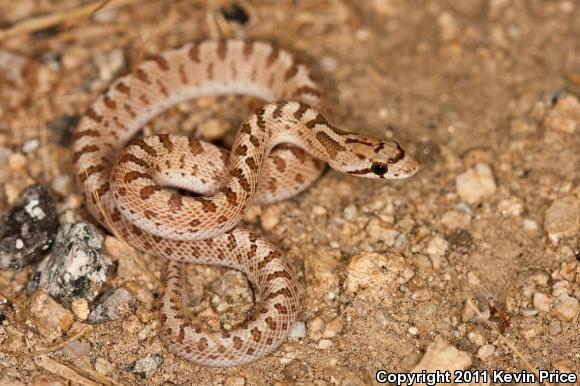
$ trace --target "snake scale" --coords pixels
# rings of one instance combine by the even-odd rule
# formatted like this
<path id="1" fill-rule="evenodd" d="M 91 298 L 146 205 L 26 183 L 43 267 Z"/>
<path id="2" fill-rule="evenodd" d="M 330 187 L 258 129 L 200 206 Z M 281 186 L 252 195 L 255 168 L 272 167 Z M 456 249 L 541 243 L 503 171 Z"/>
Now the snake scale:
<path id="1" fill-rule="evenodd" d="M 160 336 L 173 352 L 196 363 L 211 366 L 233 366 L 253 361 L 270 353 L 285 339 L 297 315 L 299 304 L 299 296 L 293 269 L 275 246 L 256 233 L 235 227 L 251 202 L 269 203 L 287 198 L 307 188 L 321 173 L 326 163 L 336 170 L 362 177 L 395 179 L 409 177 L 416 172 L 418 165 L 396 142 L 379 140 L 344 131 L 329 123 L 320 111 L 324 96 L 306 67 L 294 56 L 268 43 L 220 39 L 191 44 L 153 56 L 113 83 L 103 95 L 87 109 L 74 134 L 73 157 L 76 177 L 89 211 L 105 228 L 112 228 L 127 242 L 138 249 L 170 260 L 165 293 L 161 301 L 160 320 Z M 135 139 L 144 124 L 170 106 L 195 97 L 233 93 L 251 95 L 268 102 L 243 122 L 230 152 L 198 139 L 166 134 Z M 183 302 L 184 263 L 223 265 L 244 272 L 254 286 L 258 301 L 250 318 L 232 330 L 215 332 L 202 328 L 187 317 Z M 177 188 L 196 192 L 199 196 L 180 194 Z"/>

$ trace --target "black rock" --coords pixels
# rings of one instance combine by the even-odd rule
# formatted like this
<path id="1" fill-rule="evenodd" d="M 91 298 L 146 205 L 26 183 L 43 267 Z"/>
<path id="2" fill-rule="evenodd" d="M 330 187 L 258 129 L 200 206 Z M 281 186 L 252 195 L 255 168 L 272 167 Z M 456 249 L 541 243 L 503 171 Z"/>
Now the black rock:
<path id="1" fill-rule="evenodd" d="M 0 217 L 0 269 L 9 270 L 19 270 L 45 253 L 50 247 L 55 237 L 58 225 L 58 219 L 55 207 L 46 187 L 38 184 L 27 188 L 18 201 L 10 210 Z"/>
<path id="2" fill-rule="evenodd" d="M 237 22 L 242 25 L 246 24 L 250 18 L 246 12 L 243 7 L 236 3 L 233 3 L 229 5 L 222 7 L 220 10 L 224 18 L 229 21 L 233 21 Z"/>

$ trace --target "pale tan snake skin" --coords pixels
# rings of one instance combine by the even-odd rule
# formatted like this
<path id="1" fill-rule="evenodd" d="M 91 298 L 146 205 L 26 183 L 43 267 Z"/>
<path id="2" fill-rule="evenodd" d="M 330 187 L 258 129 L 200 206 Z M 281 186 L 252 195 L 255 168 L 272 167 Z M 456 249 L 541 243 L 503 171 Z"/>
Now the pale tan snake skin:
<path id="1" fill-rule="evenodd" d="M 142 63 L 131 73 L 117 80 L 85 113 L 74 135 L 73 156 L 76 176 L 89 210 L 105 228 L 111 224 L 128 243 L 143 251 L 170 259 L 166 291 L 162 300 L 160 315 L 160 336 L 173 352 L 198 364 L 213 366 L 231 366 L 251 362 L 272 352 L 286 337 L 297 315 L 299 298 L 293 270 L 277 248 L 255 232 L 234 228 L 245 212 L 250 202 L 275 202 L 302 191 L 316 179 L 324 168 L 321 159 L 337 170 L 354 175 L 373 178 L 406 178 L 416 173 L 418 165 L 396 142 L 377 140 L 341 130 L 330 124 L 314 107 L 321 106 L 322 93 L 306 68 L 293 56 L 266 43 L 236 40 L 217 40 L 193 44 L 165 52 Z M 281 101 L 264 105 L 243 123 L 230 153 L 200 140 L 166 134 L 140 139 L 124 147 L 152 117 L 178 102 L 200 96 L 232 93 L 253 95 L 268 101 Z M 229 331 L 211 332 L 196 325 L 185 314 L 183 302 L 183 262 L 223 265 L 243 271 L 255 287 L 258 301 L 251 317 L 241 325 Z M 178 194 L 167 187 L 187 189 L 205 195 L 198 197 Z"/>

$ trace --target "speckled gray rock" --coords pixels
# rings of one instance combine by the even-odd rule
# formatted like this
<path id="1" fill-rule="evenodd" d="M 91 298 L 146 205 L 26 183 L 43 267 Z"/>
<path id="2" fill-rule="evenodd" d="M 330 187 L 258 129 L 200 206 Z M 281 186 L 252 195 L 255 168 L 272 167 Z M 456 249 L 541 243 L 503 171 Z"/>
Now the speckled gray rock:
<path id="1" fill-rule="evenodd" d="M 122 318 L 135 309 L 135 299 L 129 290 L 123 287 L 117 287 L 109 290 L 101 296 L 89 315 L 88 321 L 92 323 L 101 323 Z"/>
<path id="2" fill-rule="evenodd" d="M 127 370 L 144 378 L 148 376 L 152 373 L 156 371 L 163 362 L 162 356 L 158 354 L 152 354 L 137 360 L 133 362 L 128 365 Z"/>
<path id="3" fill-rule="evenodd" d="M 24 191 L 19 200 L 13 207 L 0 218 L 0 269 L 18 270 L 32 262 L 50 248 L 54 240 L 58 225 L 58 218 L 54 204 L 46 188 L 42 185 L 32 185 Z"/>
<path id="4" fill-rule="evenodd" d="M 84 298 L 92 301 L 97 295 L 101 286 L 104 282 L 112 264 L 110 258 L 104 254 L 101 240 L 92 225 L 83 223 L 65 224 L 59 228 L 52 251 L 38 266 L 28 284 L 28 291 L 32 292 L 41 288 L 56 298 L 67 302 L 77 298 Z"/>

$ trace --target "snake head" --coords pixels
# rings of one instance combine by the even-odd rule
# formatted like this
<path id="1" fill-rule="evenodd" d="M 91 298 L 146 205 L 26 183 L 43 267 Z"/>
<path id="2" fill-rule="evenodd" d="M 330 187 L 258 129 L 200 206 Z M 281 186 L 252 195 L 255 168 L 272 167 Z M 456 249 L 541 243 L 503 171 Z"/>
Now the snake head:
<path id="1" fill-rule="evenodd" d="M 415 174 L 419 168 L 418 163 L 413 157 L 406 153 L 400 145 L 394 141 L 379 141 L 368 139 L 363 140 L 350 140 L 350 143 L 353 147 L 353 152 L 356 156 L 358 160 L 352 162 L 350 170 L 345 170 L 349 174 L 369 178 L 396 179 L 401 179 L 409 177 Z M 357 165 L 353 169 L 352 165 Z"/>

